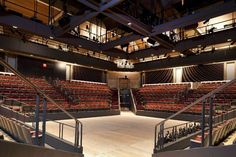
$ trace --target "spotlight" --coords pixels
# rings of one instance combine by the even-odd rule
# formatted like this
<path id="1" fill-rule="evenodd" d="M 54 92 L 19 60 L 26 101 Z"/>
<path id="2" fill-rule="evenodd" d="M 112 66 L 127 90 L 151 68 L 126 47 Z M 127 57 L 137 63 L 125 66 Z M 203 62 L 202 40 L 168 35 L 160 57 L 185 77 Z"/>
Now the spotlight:
<path id="1" fill-rule="evenodd" d="M 130 22 L 128 22 L 127 25 L 130 26 L 133 24 Z"/>

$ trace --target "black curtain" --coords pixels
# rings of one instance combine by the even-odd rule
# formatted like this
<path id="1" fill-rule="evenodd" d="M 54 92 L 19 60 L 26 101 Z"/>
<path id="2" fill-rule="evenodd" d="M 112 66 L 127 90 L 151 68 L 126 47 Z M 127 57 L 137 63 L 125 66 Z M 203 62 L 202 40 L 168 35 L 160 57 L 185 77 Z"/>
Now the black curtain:
<path id="1" fill-rule="evenodd" d="M 5 53 L 1 52 L 0 53 L 0 58 L 4 60 L 5 58 Z M 4 68 L 1 64 L 0 66 L 0 71 L 3 72 L 4 70 Z"/>
<path id="2" fill-rule="evenodd" d="M 73 69 L 73 79 L 78 80 L 90 81 L 97 82 L 104 82 L 107 80 L 103 77 L 105 77 L 105 72 L 100 70 L 93 69 L 82 67 L 74 66 Z"/>
<path id="3" fill-rule="evenodd" d="M 195 82 L 206 81 L 210 81 L 223 80 L 224 78 L 224 64 L 222 63 L 218 64 L 204 65 L 201 65 L 195 66 L 183 68 L 183 79 L 182 77 L 183 82 Z"/>
<path id="4" fill-rule="evenodd" d="M 166 70 L 162 70 L 147 72 L 145 72 L 145 82 L 146 84 L 157 83 L 172 83 L 173 81 L 173 69 L 164 69 Z"/>
<path id="5" fill-rule="evenodd" d="M 58 64 L 53 62 L 37 59 L 22 56 L 18 56 L 18 70 L 22 73 L 26 75 L 35 76 L 41 76 L 50 77 L 54 79 L 61 79 L 65 80 L 66 76 L 66 68 L 60 68 L 56 65 Z M 46 64 L 46 67 L 43 66 L 43 64 Z"/>

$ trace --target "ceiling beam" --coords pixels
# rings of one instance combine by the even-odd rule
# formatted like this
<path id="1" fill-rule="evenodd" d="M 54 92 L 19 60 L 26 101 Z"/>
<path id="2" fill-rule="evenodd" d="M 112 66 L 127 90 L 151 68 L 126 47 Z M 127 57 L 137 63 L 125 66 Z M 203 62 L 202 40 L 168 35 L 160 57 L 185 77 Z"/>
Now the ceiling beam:
<path id="1" fill-rule="evenodd" d="M 118 39 L 111 41 L 108 42 L 101 45 L 101 50 L 106 50 L 112 48 L 116 46 L 121 45 L 128 43 L 132 41 L 139 40 L 137 39 L 144 38 L 140 35 L 134 34 L 133 33 L 126 36 L 123 36 Z"/>
<path id="2" fill-rule="evenodd" d="M 99 8 L 99 12 L 102 12 L 110 8 L 111 8 L 120 3 L 125 0 L 111 0 L 111 1 L 105 4 Z"/>
<path id="3" fill-rule="evenodd" d="M 217 3 L 205 8 L 197 10 L 197 11 L 190 15 L 187 15 L 185 16 L 169 22 L 155 26 L 152 31 L 151 36 L 154 36 L 163 32 L 169 31 L 174 29 L 183 27 L 202 21 L 215 17 L 225 14 L 235 11 L 236 11 L 236 2 L 233 0 L 228 1 L 230 2 Z"/>
<path id="4" fill-rule="evenodd" d="M 101 13 L 108 17 L 114 20 L 123 25 L 128 27 L 134 31 L 139 33 L 140 34 L 145 37 L 148 36 L 150 36 L 151 32 L 151 27 L 144 24 L 140 22 L 136 19 L 132 17 L 125 15 L 113 12 L 114 11 L 109 10 L 109 12 L 103 12 Z M 174 46 L 174 45 L 156 36 L 151 38 L 153 39 L 161 44 L 166 47 L 171 48 Z"/>
<path id="5" fill-rule="evenodd" d="M 81 15 L 73 16 L 71 17 L 70 22 L 67 27 L 66 25 L 65 28 L 61 28 L 59 25 L 58 27 L 54 29 L 55 36 L 61 36 L 69 31 L 73 29 L 77 26 L 78 26 L 88 20 L 98 15 L 100 13 L 98 12 L 89 12 L 89 13 Z"/>
<path id="6" fill-rule="evenodd" d="M 102 12 L 107 9 L 116 5 L 123 1 L 124 0 L 113 0 L 103 5 L 99 8 L 95 5 L 85 0 L 76 0 L 79 2 L 94 10 L 96 10 L 95 11 L 87 13 L 85 11 L 85 14 L 76 16 L 72 16 L 71 19 L 71 20 L 67 27 L 63 29 L 64 28 L 58 27 L 55 30 L 56 37 L 57 36 L 61 36 L 66 33 L 70 30 L 71 30 L 77 26 L 78 26 L 84 22 L 87 21 L 92 18 L 97 16 L 100 12 Z"/>
<path id="7" fill-rule="evenodd" d="M 178 42 L 173 49 L 174 49 L 177 51 L 182 52 L 188 50 L 192 48 L 197 48 L 199 44 L 201 47 L 211 45 L 227 42 L 227 39 L 232 39 L 230 40 L 235 41 L 236 39 L 236 35 L 235 37 L 236 32 L 236 28 L 233 28 L 226 30 L 213 33 L 214 34 L 209 34 L 195 37 L 181 41 Z M 160 55 L 171 52 L 171 49 L 168 49 L 161 46 L 156 46 L 158 47 L 152 47 L 150 48 L 137 51 L 131 53 L 129 57 L 130 57 L 130 59 L 142 58 L 149 57 L 152 55 Z"/>
<path id="8" fill-rule="evenodd" d="M 87 0 L 77 0 L 77 2 L 78 2 L 85 5 L 86 6 L 96 11 L 99 11 L 99 7 L 91 3 Z"/>
<path id="9" fill-rule="evenodd" d="M 235 54 L 236 49 L 235 47 L 230 49 L 225 49 L 217 50 L 213 53 L 203 53 L 199 55 L 190 56 L 186 57 L 178 57 L 165 59 L 147 62 L 138 63 L 134 64 L 134 71 L 153 70 L 161 69 L 165 68 L 169 68 L 181 66 L 188 66 L 192 65 L 205 64 L 215 62 L 231 61 L 236 59 L 236 52 Z"/>

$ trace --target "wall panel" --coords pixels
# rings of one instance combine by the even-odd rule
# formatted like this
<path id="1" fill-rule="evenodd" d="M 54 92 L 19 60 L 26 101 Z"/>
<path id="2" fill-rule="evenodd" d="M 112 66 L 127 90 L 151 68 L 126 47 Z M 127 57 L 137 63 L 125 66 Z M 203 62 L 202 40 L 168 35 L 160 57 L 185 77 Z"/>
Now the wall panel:
<path id="1" fill-rule="evenodd" d="M 224 64 L 222 63 L 218 64 L 202 65 L 195 66 L 189 67 L 187 67 L 183 68 L 183 82 L 195 82 L 206 81 L 210 81 L 223 80 L 224 78 Z"/>

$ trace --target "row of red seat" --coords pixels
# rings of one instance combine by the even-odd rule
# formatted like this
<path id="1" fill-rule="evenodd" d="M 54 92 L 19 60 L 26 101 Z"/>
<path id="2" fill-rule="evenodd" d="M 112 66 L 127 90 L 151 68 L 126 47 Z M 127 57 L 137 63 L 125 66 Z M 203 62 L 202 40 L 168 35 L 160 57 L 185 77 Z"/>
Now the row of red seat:
<path id="1" fill-rule="evenodd" d="M 118 101 L 114 98 L 117 92 L 118 91 L 112 91 L 106 84 L 96 83 L 81 81 L 68 81 L 56 80 L 55 82 L 56 86 L 61 88 L 61 91 L 67 92 L 67 96 L 72 97 L 74 101 L 73 106 L 79 106 L 79 108 L 86 109 L 108 109 L 112 108 L 113 109 L 117 109 L 118 107 Z"/>
<path id="2" fill-rule="evenodd" d="M 144 110 L 172 111 L 175 112 L 180 110 L 204 95 L 217 88 L 224 84 L 226 82 L 204 82 L 199 85 L 198 88 L 193 90 L 189 88 L 191 84 L 162 84 L 150 85 L 146 85 L 142 87 L 138 90 L 133 90 L 133 93 L 136 99 L 137 109 Z M 232 84 L 234 85 L 229 86 L 219 93 L 215 94 L 214 103 L 218 105 L 223 105 L 228 104 L 229 107 L 232 100 L 236 99 L 236 84 Z M 196 113 L 201 113 L 201 107 L 202 103 L 199 103 L 188 110 L 185 112 Z"/>

